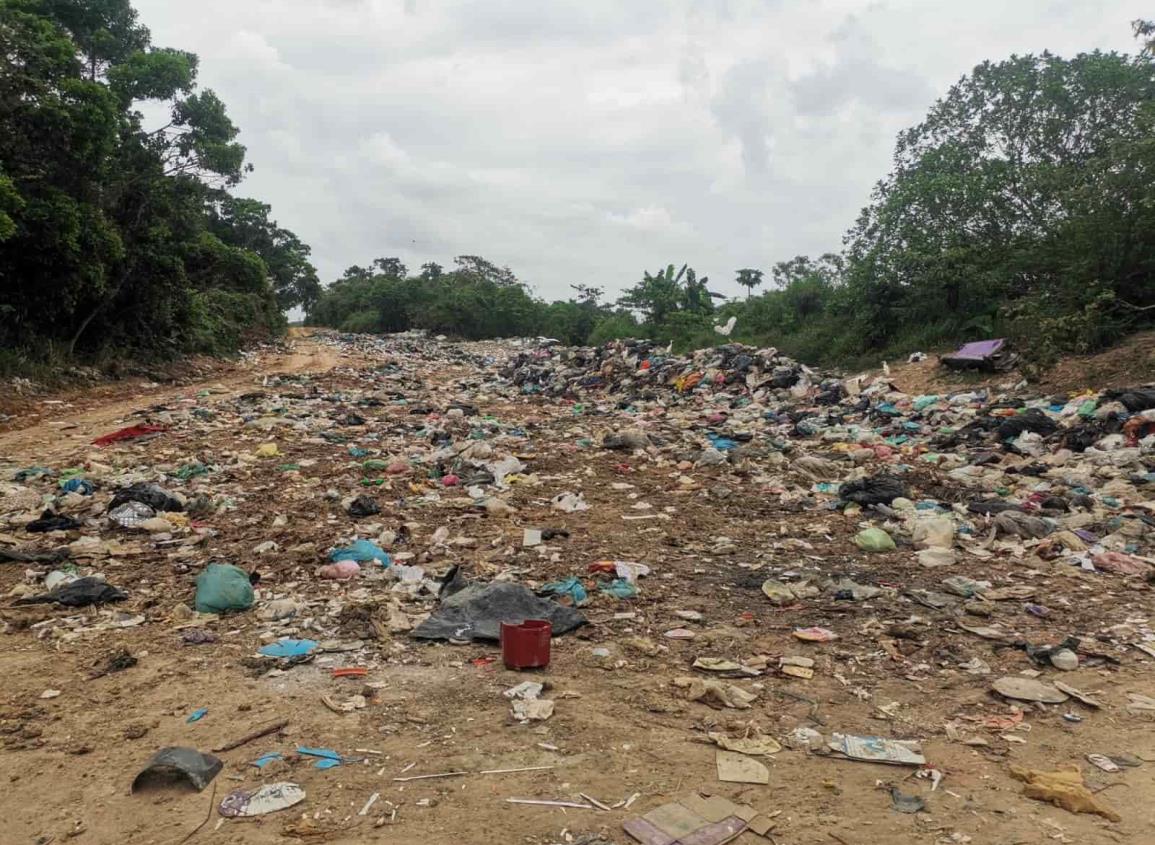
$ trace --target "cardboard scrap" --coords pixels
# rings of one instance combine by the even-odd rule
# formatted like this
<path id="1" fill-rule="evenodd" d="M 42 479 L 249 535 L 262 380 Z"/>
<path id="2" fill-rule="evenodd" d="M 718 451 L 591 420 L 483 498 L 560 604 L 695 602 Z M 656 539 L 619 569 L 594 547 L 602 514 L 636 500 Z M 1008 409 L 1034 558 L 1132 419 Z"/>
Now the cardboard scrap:
<path id="1" fill-rule="evenodd" d="M 736 804 L 721 796 L 703 796 L 695 793 L 651 810 L 642 816 L 625 819 L 623 828 L 629 836 L 643 845 L 723 845 L 747 830 L 763 836 L 773 829 L 772 814 L 765 814 L 748 805 Z"/>
<path id="2" fill-rule="evenodd" d="M 674 802 L 659 806 L 642 817 L 664 833 L 676 840 L 689 835 L 708 824 L 707 820 L 693 812 L 682 803 Z"/>
<path id="3" fill-rule="evenodd" d="M 767 756 L 775 754 L 782 750 L 781 745 L 773 738 L 758 734 L 754 736 L 741 738 L 733 738 L 719 732 L 711 732 L 706 735 L 715 744 L 725 750 L 753 756 Z"/>
<path id="4" fill-rule="evenodd" d="M 716 753 L 716 763 L 719 780 L 725 782 L 763 784 L 769 784 L 769 771 L 766 766 L 747 755 L 719 749 Z"/>
<path id="5" fill-rule="evenodd" d="M 710 823 L 718 823 L 735 814 L 739 806 L 721 796 L 704 797 L 695 794 L 679 800 L 680 804 L 701 818 Z"/>
<path id="6" fill-rule="evenodd" d="M 753 701 L 757 700 L 757 695 L 734 685 L 698 678 L 680 677 L 674 679 L 673 685 L 688 690 L 687 698 L 692 701 L 699 701 L 717 709 L 727 708 L 740 709 L 749 709 Z"/>

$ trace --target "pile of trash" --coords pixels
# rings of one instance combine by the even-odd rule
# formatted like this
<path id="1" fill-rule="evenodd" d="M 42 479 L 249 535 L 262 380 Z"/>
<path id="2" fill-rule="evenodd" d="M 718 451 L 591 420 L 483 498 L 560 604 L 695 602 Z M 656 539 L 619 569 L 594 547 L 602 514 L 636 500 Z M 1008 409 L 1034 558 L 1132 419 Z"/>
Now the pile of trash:
<path id="1" fill-rule="evenodd" d="M 629 339 L 610 342 L 600 347 L 565 347 L 554 344 L 545 344 L 516 352 L 501 368 L 502 375 L 528 395 L 562 396 L 573 397 L 592 394 L 640 396 L 649 398 L 668 393 L 686 394 L 700 391 L 759 394 L 766 391 L 791 389 L 794 396 L 804 396 L 814 384 L 823 381 L 818 373 L 771 348 L 757 349 L 736 343 L 697 351 L 689 355 L 675 355 L 651 341 Z"/>
<path id="2" fill-rule="evenodd" d="M 146 410 L 79 446 L 66 462 L 0 464 L 0 569 L 4 631 L 49 643 L 88 642 L 130 630 L 183 650 L 243 647 L 252 678 L 282 679 L 309 666 L 387 681 L 391 670 L 444 648 L 482 667 L 499 659 L 503 625 L 540 620 L 561 643 L 550 676 L 572 681 L 635 672 L 649 708 L 688 714 L 686 729 L 717 749 L 717 772 L 723 783 L 767 783 L 763 758 L 779 753 L 910 766 L 942 776 L 919 745 L 931 733 L 913 719 L 899 737 L 881 738 L 803 715 L 775 731 L 719 725 L 709 711 L 749 712 L 829 698 L 804 691 L 826 681 L 866 703 L 887 684 L 911 684 L 911 702 L 876 705 L 892 722 L 904 707 L 933 706 L 919 684 L 972 685 L 996 701 L 1001 734 L 975 735 L 992 715 L 961 695 L 935 722 L 945 741 L 1007 752 L 1025 715 L 1080 721 L 1148 712 L 1144 693 L 1113 701 L 1066 680 L 1084 669 L 1120 674 L 1155 656 L 1155 638 L 1145 605 L 1155 578 L 1155 387 L 1032 396 L 1022 384 L 927 395 L 903 394 L 888 377 L 817 372 L 772 350 L 730 344 L 681 356 L 648 341 L 624 340 L 589 349 L 528 340 L 457 344 L 417 334 L 381 337 L 331 334 L 318 338 L 343 364 L 323 374 L 269 374 L 241 392 L 211 389 Z M 764 833 L 774 828 L 768 811 L 693 796 L 630 816 L 630 835 L 672 835 L 671 813 L 692 815 L 691 832 L 718 825 Z M 552 724 L 584 706 L 539 678 L 492 695 L 512 725 Z M 280 780 L 229 795 L 219 814 L 232 819 L 306 802 L 306 785 Z M 1058 782 L 1082 801 L 1083 780 L 1055 759 L 1051 770 L 1007 770 L 1032 796 L 1051 801 Z M 193 766 L 182 777 L 201 789 L 224 764 L 198 749 L 167 748 L 151 764 Z M 322 707 L 331 714 L 374 713 L 380 688 L 367 683 L 354 694 L 324 693 Z M 894 787 L 888 800 L 899 813 L 918 813 L 927 800 Z M 553 804 L 600 810 L 600 802 L 570 795 Z M 353 756 L 321 748 L 324 765 L 348 764 Z M 1092 801 L 1086 810 L 1114 820 L 1119 814 Z M 302 744 L 293 759 L 319 757 Z"/>

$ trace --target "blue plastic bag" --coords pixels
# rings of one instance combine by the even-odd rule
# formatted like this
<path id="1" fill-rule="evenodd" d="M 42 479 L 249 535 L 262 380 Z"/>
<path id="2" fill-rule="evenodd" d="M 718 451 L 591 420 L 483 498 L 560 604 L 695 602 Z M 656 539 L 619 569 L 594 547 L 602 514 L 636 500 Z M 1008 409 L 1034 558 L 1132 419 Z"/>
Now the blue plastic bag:
<path id="1" fill-rule="evenodd" d="M 722 452 L 727 452 L 735 449 L 738 445 L 736 441 L 713 432 L 709 432 L 706 436 L 714 448 Z"/>
<path id="2" fill-rule="evenodd" d="M 320 769 L 327 769 L 340 766 L 343 761 L 342 755 L 330 749 L 322 748 L 314 748 L 299 746 L 296 753 L 306 756 L 319 758 L 314 767 Z"/>
<path id="3" fill-rule="evenodd" d="M 556 595 L 569 595 L 574 606 L 582 606 L 588 599 L 588 593 L 579 579 L 575 575 L 563 580 L 547 584 L 542 587 L 541 592 L 545 594 Z"/>
<path id="4" fill-rule="evenodd" d="M 376 544 L 368 540 L 358 539 L 348 547 L 342 548 L 334 548 L 329 555 L 332 562 L 351 561 L 364 562 L 377 560 L 384 568 L 390 566 L 392 562 L 391 556 Z"/>
<path id="5" fill-rule="evenodd" d="M 74 477 L 60 483 L 60 487 L 66 492 L 73 493 L 78 493 L 84 496 L 92 495 L 95 490 L 94 484 L 90 481 L 86 479 Z"/>
<path id="6" fill-rule="evenodd" d="M 619 578 L 607 584 L 603 584 L 600 588 L 602 592 L 613 596 L 620 599 L 628 599 L 637 597 L 638 593 L 637 586 L 624 579 Z"/>
<path id="7" fill-rule="evenodd" d="M 269 657 L 287 659 L 306 656 L 318 647 L 318 642 L 306 639 L 283 639 L 260 648 L 259 653 L 264 656 Z"/>

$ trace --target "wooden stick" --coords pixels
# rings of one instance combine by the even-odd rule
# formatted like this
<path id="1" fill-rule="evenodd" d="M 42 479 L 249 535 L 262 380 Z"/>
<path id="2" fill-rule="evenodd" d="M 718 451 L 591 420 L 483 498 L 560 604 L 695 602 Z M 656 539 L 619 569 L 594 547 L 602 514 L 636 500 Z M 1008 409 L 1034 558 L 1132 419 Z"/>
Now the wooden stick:
<path id="1" fill-rule="evenodd" d="M 547 806 L 567 808 L 572 808 L 592 810 L 594 807 L 588 804 L 573 802 L 546 800 L 511 798 L 507 798 L 505 802 L 513 804 Z"/>
<path id="2" fill-rule="evenodd" d="M 502 774 L 536 771 L 553 769 L 555 767 L 551 765 L 549 766 L 542 766 L 504 769 L 490 770 L 484 770 L 477 773 L 481 775 Z"/>
<path id="3" fill-rule="evenodd" d="M 375 791 L 369 798 L 361 809 L 358 814 L 360 816 L 366 816 L 373 805 L 379 798 L 381 793 Z"/>
<path id="4" fill-rule="evenodd" d="M 463 771 L 455 771 L 453 772 L 438 773 L 404 777 L 397 777 L 393 778 L 393 782 L 405 782 L 449 777 L 467 775 L 471 772 Z"/>
<path id="5" fill-rule="evenodd" d="M 250 742 L 281 730 L 288 725 L 289 720 L 279 720 L 256 730 L 234 741 L 212 749 L 215 752 L 219 753 L 233 750 Z"/>
<path id="6" fill-rule="evenodd" d="M 608 811 L 612 808 L 585 793 L 578 793 L 581 797 L 599 809 L 604 811 Z"/>
<path id="7" fill-rule="evenodd" d="M 208 823 L 212 816 L 213 810 L 215 807 L 216 784 L 214 784 L 209 804 L 208 813 L 203 821 L 178 842 L 177 845 L 182 845 L 195 835 Z"/>

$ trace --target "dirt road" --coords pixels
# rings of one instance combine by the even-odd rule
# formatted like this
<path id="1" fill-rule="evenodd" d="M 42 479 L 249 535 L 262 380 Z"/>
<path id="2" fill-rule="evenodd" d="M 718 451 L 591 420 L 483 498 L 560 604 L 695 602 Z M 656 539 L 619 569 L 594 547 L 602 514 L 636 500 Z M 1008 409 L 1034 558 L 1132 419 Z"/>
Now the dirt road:
<path id="1" fill-rule="evenodd" d="M 156 385 L 143 389 L 138 385 L 111 398 L 86 399 L 83 395 L 71 397 L 71 401 L 50 399 L 40 405 L 41 411 L 34 420 L 16 421 L 14 430 L 0 433 L 0 457 L 13 462 L 54 459 L 72 453 L 108 431 L 135 423 L 152 408 L 195 402 L 199 398 L 211 404 L 258 387 L 266 377 L 286 374 L 325 373 L 341 362 L 340 356 L 330 347 L 319 344 L 298 330 L 289 339 L 287 352 L 267 352 L 239 364 L 223 377 L 182 385 L 178 388 Z"/>
<path id="2" fill-rule="evenodd" d="M 774 842 L 793 845 L 1086 843 L 1155 842 L 1155 739 L 1142 715 L 1127 713 L 1128 692 L 1155 696 L 1150 660 L 1095 661 L 1062 679 L 1104 701 L 1102 712 L 1071 702 L 1019 711 L 989 694 L 990 677 L 1034 671 L 1022 649 L 998 649 L 948 622 L 929 624 L 926 608 L 896 601 L 767 603 L 758 569 L 767 563 L 812 562 L 901 589 L 936 585 L 941 578 L 894 554 L 864 563 L 848 541 L 854 518 L 801 510 L 759 493 L 753 477 L 703 470 L 683 484 L 672 466 L 585 448 L 607 424 L 562 405 L 487 393 L 467 360 L 346 354 L 313 338 L 297 338 L 289 355 L 269 355 L 222 380 L 124 397 L 70 416 L 66 408 L 29 428 L 0 435 L 0 453 L 9 465 L 74 466 L 89 456 L 128 474 L 200 463 L 221 468 L 178 488 L 229 500 L 169 540 L 114 532 L 112 552 L 82 562 L 130 592 L 129 602 L 101 610 L 4 609 L 0 657 L 4 843 L 447 843 L 624 843 L 623 819 L 695 790 L 728 796 L 775 816 Z M 654 569 L 634 602 L 597 595 L 586 612 L 592 624 L 553 643 L 553 664 L 537 676 L 506 671 L 493 645 L 421 645 L 380 625 L 387 588 L 374 581 L 346 584 L 316 577 L 329 548 L 367 526 L 352 521 L 329 488 L 346 497 L 369 489 L 382 505 L 378 529 L 407 527 L 406 561 L 440 572 L 460 562 L 477 578 L 505 576 L 537 584 L 580 573 L 597 560 L 643 560 Z M 487 436 L 497 442 L 515 437 L 534 478 L 512 487 L 513 518 L 485 518 L 414 474 L 368 486 L 354 443 L 387 461 L 429 438 L 417 408 L 442 408 L 469 385 Z M 928 766 L 944 775 L 937 790 L 910 769 L 846 761 L 788 749 L 768 759 L 769 785 L 719 783 L 708 732 L 785 737 L 796 729 L 922 739 Z M 1055 611 L 1045 622 L 1006 604 L 997 608 L 1032 638 L 1055 640 L 1067 632 L 1149 624 L 1150 592 L 992 559 L 980 577 L 1034 585 L 1033 600 Z M 259 606 L 283 597 L 308 603 L 299 618 L 274 624 L 251 612 L 214 621 L 188 620 L 194 576 L 209 559 L 260 571 Z M 133 776 L 156 749 L 172 745 L 215 749 L 280 718 L 287 730 L 220 754 L 226 768 L 204 792 L 129 793 Z M 1009 773 L 1009 762 L 1045 770 L 1074 761 L 1124 818 L 1119 824 L 1027 799 Z M 673 684 L 699 656 L 743 660 L 760 655 L 771 672 L 741 685 L 759 696 L 751 709 L 715 709 L 690 700 Z M 230 790 L 278 781 L 298 782 L 309 797 L 296 808 L 252 820 L 225 820 L 213 809 Z M 327 649 L 310 662 L 274 671 L 251 660 L 257 646 L 285 632 L 316 637 Z M 557 710 L 549 721 L 518 724 L 501 692 L 528 678 L 547 681 Z M 92 438 L 145 417 L 174 422 L 163 437 L 94 452 Z M 346 440 L 319 437 L 303 414 L 318 407 L 366 418 L 367 428 L 351 422 Z M 513 805 L 507 798 L 573 801 L 581 792 L 613 807 L 636 795 L 630 810 Z M 1089 767 L 1084 755 L 1127 753 L 1142 765 L 1116 776 Z M 592 509 L 561 514 L 548 501 L 560 489 L 581 490 Z M 522 528 L 537 526 L 569 531 L 540 550 L 522 547 Z M 925 799 L 928 811 L 910 815 L 892 809 L 891 784 Z M 815 660 L 811 680 L 785 677 L 772 668 L 791 655 Z M 341 766 L 319 770 L 297 747 L 333 748 L 346 758 Z M 801 643 L 790 631 L 807 625 L 833 628 L 840 639 L 826 644 Z M 5 593 L 25 581 L 25 566 L 0 563 L 0 587 Z M 212 631 L 216 641 L 190 646 L 181 637 L 190 624 Z M 97 674 L 122 649 L 139 661 L 123 671 Z M 455 546 L 431 539 L 442 525 L 472 542 Z M 973 655 L 989 663 L 990 676 L 958 670 Z M 262 461 L 252 456 L 262 442 L 277 442 L 280 456 Z M 332 709 L 358 694 L 367 705 L 346 714 Z M 363 666 L 365 677 L 335 678 L 334 668 Z M 260 770 L 251 762 L 271 751 L 283 756 Z M 239 400 L 251 391 L 265 394 L 258 409 Z M 279 407 L 281 424 L 260 426 Z M 745 832 L 742 844 L 770 841 Z"/>

